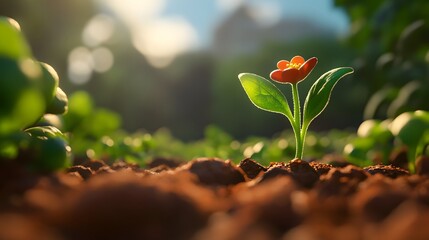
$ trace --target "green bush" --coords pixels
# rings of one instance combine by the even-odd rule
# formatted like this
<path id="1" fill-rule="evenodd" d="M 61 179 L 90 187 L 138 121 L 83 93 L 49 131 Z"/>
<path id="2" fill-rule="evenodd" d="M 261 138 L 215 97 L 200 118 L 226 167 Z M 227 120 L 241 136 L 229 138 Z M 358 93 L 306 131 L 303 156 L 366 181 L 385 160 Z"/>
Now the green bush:
<path id="1" fill-rule="evenodd" d="M 48 64 L 39 62 L 33 58 L 28 43 L 21 32 L 19 24 L 15 20 L 5 17 L 0 17 L 0 34 L 2 38 L 0 45 L 0 157 L 3 162 L 14 160 L 19 161 L 35 171 L 51 171 L 65 167 L 68 163 L 69 148 L 66 139 L 58 129 L 52 126 L 38 127 L 38 122 L 47 113 L 61 114 L 67 112 L 67 96 L 59 87 L 59 78 L 55 70 Z"/>

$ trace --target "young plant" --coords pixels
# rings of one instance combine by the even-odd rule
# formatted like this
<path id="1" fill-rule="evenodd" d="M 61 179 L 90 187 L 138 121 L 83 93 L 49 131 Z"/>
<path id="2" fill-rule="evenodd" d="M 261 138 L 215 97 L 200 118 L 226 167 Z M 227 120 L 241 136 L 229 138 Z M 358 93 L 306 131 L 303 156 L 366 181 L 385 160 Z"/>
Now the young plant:
<path id="1" fill-rule="evenodd" d="M 281 60 L 277 64 L 277 69 L 271 72 L 270 77 L 273 80 L 281 84 L 290 84 L 292 88 L 293 104 L 293 114 L 290 108 L 287 100 L 283 93 L 272 83 L 265 78 L 252 73 L 242 73 L 238 75 L 240 81 L 251 102 L 257 107 L 263 110 L 284 115 L 289 121 L 292 126 L 294 132 L 296 143 L 296 147 L 295 158 L 302 159 L 305 140 L 308 128 L 311 122 L 324 110 L 328 103 L 333 88 L 341 78 L 353 72 L 353 69 L 349 67 L 343 67 L 330 70 L 324 74 L 313 84 L 308 93 L 304 105 L 303 112 L 301 112 L 301 108 L 298 89 L 298 84 L 308 76 L 317 63 L 318 59 L 314 57 L 307 60 L 300 56 L 294 56 L 291 61 Z"/>

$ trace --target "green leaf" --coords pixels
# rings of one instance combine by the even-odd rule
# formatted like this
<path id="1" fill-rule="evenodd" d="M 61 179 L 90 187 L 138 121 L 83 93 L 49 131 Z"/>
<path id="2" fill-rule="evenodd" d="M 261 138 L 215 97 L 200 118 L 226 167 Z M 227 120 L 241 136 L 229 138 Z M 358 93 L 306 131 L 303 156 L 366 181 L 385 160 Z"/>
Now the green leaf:
<path id="1" fill-rule="evenodd" d="M 46 113 L 55 114 L 64 114 L 67 112 L 68 108 L 68 100 L 67 96 L 64 92 L 60 87 L 57 87 L 56 90 L 54 98 L 51 101 L 46 110 Z"/>
<path id="2" fill-rule="evenodd" d="M 51 102 L 54 97 L 55 97 L 57 88 L 59 84 L 59 77 L 57 73 L 54 69 L 53 67 L 48 64 L 41 62 L 39 62 L 42 72 L 42 76 L 40 86 L 42 92 L 45 99 L 47 106 Z"/>
<path id="3" fill-rule="evenodd" d="M 418 144 L 424 136 L 426 130 L 429 129 L 429 113 L 425 111 L 420 110 L 413 112 L 405 112 L 401 114 L 393 120 L 390 126 L 390 129 L 393 135 L 399 139 L 410 148 L 417 146 Z"/>
<path id="4" fill-rule="evenodd" d="M 370 152 L 373 148 L 374 150 L 375 143 L 374 139 L 373 139 L 369 137 L 360 138 L 360 137 L 353 140 L 344 147 L 344 153 L 346 156 L 347 160 L 356 165 L 362 167 L 370 166 L 373 163 L 371 159 Z"/>
<path id="5" fill-rule="evenodd" d="M 27 57 L 31 57 L 31 51 L 29 46 L 25 38 L 21 32 L 19 24 L 14 20 L 10 18 L 6 17 L 0 16 L 0 34 L 1 38 L 0 45 L 0 55 L 6 57 L 14 59 L 19 59 Z"/>
<path id="6" fill-rule="evenodd" d="M 29 143 L 24 150 L 28 153 L 29 167 L 34 170 L 39 171 L 46 172 L 50 172 L 64 168 L 70 165 L 69 152 L 69 147 L 65 137 L 60 130 L 52 126 L 45 126 L 41 127 L 34 127 L 24 130 L 30 136 Z"/>
<path id="7" fill-rule="evenodd" d="M 17 60 L 0 56 L 0 135 L 7 135 L 15 131 L 26 127 L 34 123 L 43 115 L 46 105 L 42 95 L 38 88 L 38 85 L 41 81 L 41 70 L 39 64 L 29 58 Z"/>
<path id="8" fill-rule="evenodd" d="M 325 73 L 314 83 L 309 91 L 305 101 L 303 114 L 304 114 L 303 126 L 308 126 L 326 107 L 329 101 L 332 90 L 338 81 L 343 77 L 353 72 L 353 69 L 349 67 L 344 67 L 340 68 L 337 68 Z"/>
<path id="9" fill-rule="evenodd" d="M 249 73 L 240 73 L 238 77 L 244 89 L 252 103 L 257 107 L 263 110 L 271 112 L 278 113 L 284 115 L 290 119 L 294 119 L 286 99 L 282 92 L 272 83 L 266 79 L 262 77 L 255 74 Z"/>

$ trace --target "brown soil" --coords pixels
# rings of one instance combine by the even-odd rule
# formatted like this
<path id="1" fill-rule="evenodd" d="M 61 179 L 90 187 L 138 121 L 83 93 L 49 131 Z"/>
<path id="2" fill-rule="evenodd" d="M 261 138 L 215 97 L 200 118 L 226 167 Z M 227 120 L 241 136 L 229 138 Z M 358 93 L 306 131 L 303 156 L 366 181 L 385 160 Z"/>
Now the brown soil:
<path id="1" fill-rule="evenodd" d="M 0 167 L 0 239 L 10 240 L 129 239 L 190 239 L 194 240 L 277 239 L 289 240 L 300 239 L 308 240 L 319 239 L 388 239 L 392 240 L 407 239 L 429 239 L 429 190 L 428 159 L 419 159 L 418 174 L 412 175 L 398 167 L 378 165 L 363 169 L 351 165 L 334 163 L 328 164 L 295 160 L 288 163 L 274 163 L 265 168 L 251 159 L 245 159 L 238 165 L 218 159 L 197 159 L 183 165 L 172 159 L 157 159 L 149 164 L 150 168 L 142 169 L 137 166 L 119 162 L 111 166 L 99 161 L 86 161 L 63 172 L 42 175 L 29 172 L 18 165 L 8 164 Z"/>

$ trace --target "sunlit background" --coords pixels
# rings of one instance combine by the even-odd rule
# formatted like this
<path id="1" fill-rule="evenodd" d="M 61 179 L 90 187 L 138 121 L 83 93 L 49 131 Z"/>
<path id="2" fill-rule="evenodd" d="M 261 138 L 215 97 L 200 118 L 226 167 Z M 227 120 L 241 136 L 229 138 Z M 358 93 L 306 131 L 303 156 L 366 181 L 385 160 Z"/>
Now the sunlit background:
<path id="1" fill-rule="evenodd" d="M 375 63 L 389 59 L 389 54 L 396 49 L 402 30 L 424 17 L 428 4 L 412 3 L 405 5 L 404 1 L 363 1 L 359 3 L 352 1 L 316 0 L 203 0 L 70 0 L 66 1 L 46 0 L 19 0 L 0 2 L 0 14 L 15 18 L 27 36 L 37 59 L 51 64 L 59 73 L 62 87 L 68 94 L 82 89 L 90 93 L 97 105 L 108 108 L 120 114 L 123 128 L 129 131 L 141 129 L 152 131 L 165 127 L 170 128 L 174 135 L 185 140 L 200 138 L 208 125 L 215 124 L 238 138 L 254 135 L 269 136 L 289 127 L 286 120 L 281 116 L 259 111 L 249 102 L 236 76 L 242 72 L 253 72 L 267 77 L 279 59 L 287 59 L 299 54 L 306 58 L 314 56 L 319 57 L 319 63 L 311 76 L 300 85 L 304 93 L 319 75 L 332 68 L 342 66 L 353 66 L 358 70 L 354 77 L 350 77 L 340 83 L 332 96 L 332 101 L 325 113 L 314 123 L 313 130 L 324 130 L 334 128 L 354 128 L 359 125 L 368 109 L 367 104 L 372 95 L 384 85 L 383 76 L 374 76 L 358 69 L 376 69 Z M 428 62 L 427 43 L 423 44 L 422 55 Z M 283 91 L 289 91 L 288 86 L 282 86 Z M 417 11 L 411 15 L 411 8 Z"/>

